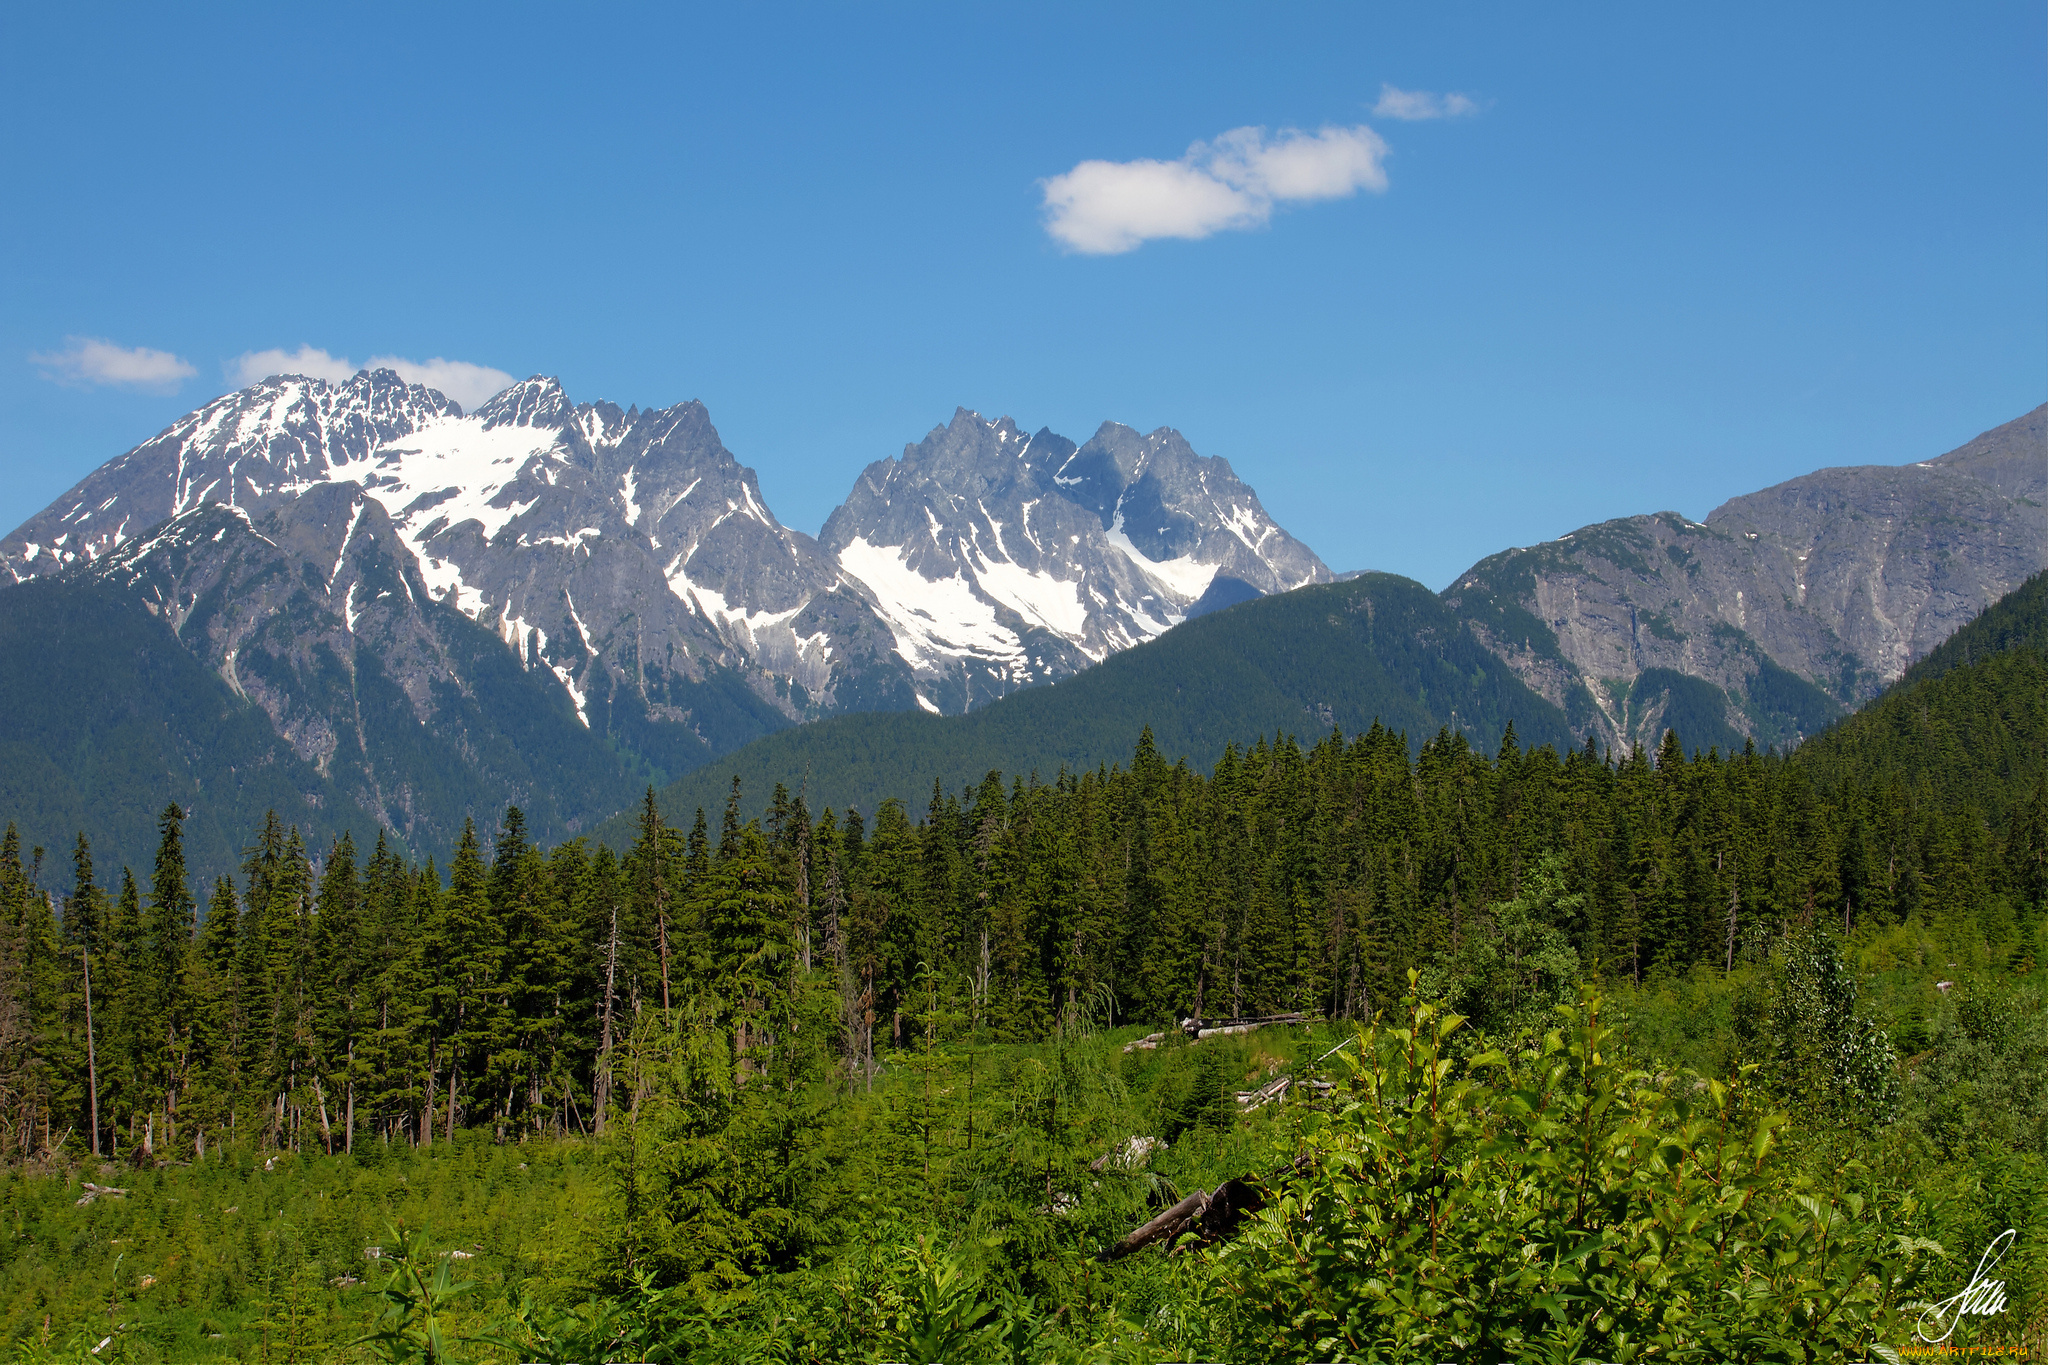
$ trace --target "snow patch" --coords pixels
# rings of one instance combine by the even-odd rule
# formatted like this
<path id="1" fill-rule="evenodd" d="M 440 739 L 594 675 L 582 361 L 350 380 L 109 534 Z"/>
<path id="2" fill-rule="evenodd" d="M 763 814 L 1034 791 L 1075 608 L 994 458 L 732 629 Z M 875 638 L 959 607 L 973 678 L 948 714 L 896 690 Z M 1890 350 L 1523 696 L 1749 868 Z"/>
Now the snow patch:
<path id="1" fill-rule="evenodd" d="M 1079 583 L 1061 580 L 1047 573 L 1028 570 L 1008 561 L 989 563 L 984 559 L 975 573 L 978 583 L 987 595 L 1012 608 L 1028 620 L 1033 620 L 1068 639 L 1077 639 L 1084 633 L 1088 620 L 1088 609 L 1080 600 Z"/>
<path id="2" fill-rule="evenodd" d="M 723 594 L 714 589 L 693 584 L 680 566 L 673 566 L 667 576 L 669 588 L 681 601 L 693 604 L 701 615 L 744 635 L 750 645 L 765 630 L 788 623 L 801 609 L 801 604 L 781 612 L 751 612 L 728 605 Z"/>
<path id="3" fill-rule="evenodd" d="M 567 547 L 573 550 L 579 548 L 587 549 L 587 541 L 600 537 L 600 530 L 596 527 L 586 527 L 578 530 L 567 536 L 543 536 L 530 539 L 522 535 L 518 542 L 523 548 L 544 545 L 557 545 Z"/>
<path id="4" fill-rule="evenodd" d="M 639 517 L 639 508 L 636 498 L 636 470 L 630 467 L 623 476 L 621 488 L 621 497 L 628 525 L 636 523 Z"/>
<path id="5" fill-rule="evenodd" d="M 550 670 L 561 684 L 570 697 L 578 720 L 587 729 L 591 728 L 586 712 L 587 694 L 577 687 L 567 667 L 544 660 Z"/>
<path id="6" fill-rule="evenodd" d="M 410 435 L 387 443 L 363 458 L 331 466 L 327 477 L 359 484 L 386 509 L 434 595 L 446 601 L 452 592 L 457 607 L 475 620 L 483 606 L 480 596 L 463 585 L 457 567 L 428 555 L 425 545 L 442 531 L 475 522 L 487 541 L 538 501 L 498 503 L 501 494 L 535 458 L 544 457 L 559 441 L 556 431 L 509 425 L 486 430 L 476 418 L 447 416 L 432 419 Z"/>
<path id="7" fill-rule="evenodd" d="M 1220 566 L 1199 563 L 1190 555 L 1164 561 L 1152 560 L 1139 550 L 1124 531 L 1124 519 L 1120 509 L 1106 537 L 1112 545 L 1127 557 L 1143 574 L 1172 595 L 1189 602 L 1199 599 L 1209 586 Z M 1162 623 L 1154 634 L 1163 633 L 1166 626 Z"/>
<path id="8" fill-rule="evenodd" d="M 898 650 L 913 666 L 931 666 L 968 657 L 1006 662 L 1022 661 L 1024 654 L 1019 637 L 996 621 L 994 605 L 976 596 L 973 587 L 957 573 L 945 579 L 929 580 L 910 567 L 904 547 L 875 545 L 857 536 L 839 554 L 841 569 L 867 586 L 897 642 Z"/>
<path id="9" fill-rule="evenodd" d="M 575 626 L 588 654 L 594 657 L 600 652 L 592 642 L 588 630 L 577 611 L 573 597 L 565 587 L 564 596 L 572 622 Z"/>
<path id="10" fill-rule="evenodd" d="M 360 521 L 367 501 L 359 498 L 354 505 L 352 517 L 343 539 L 333 568 L 328 577 L 328 590 L 330 594 L 344 564 L 347 548 Z"/>
<path id="11" fill-rule="evenodd" d="M 1257 555 L 1263 543 L 1277 528 L 1270 523 L 1261 524 L 1261 519 L 1249 510 L 1233 505 L 1222 519 L 1224 526 L 1231 531 Z M 1257 532 L 1256 540 L 1247 532 Z"/>

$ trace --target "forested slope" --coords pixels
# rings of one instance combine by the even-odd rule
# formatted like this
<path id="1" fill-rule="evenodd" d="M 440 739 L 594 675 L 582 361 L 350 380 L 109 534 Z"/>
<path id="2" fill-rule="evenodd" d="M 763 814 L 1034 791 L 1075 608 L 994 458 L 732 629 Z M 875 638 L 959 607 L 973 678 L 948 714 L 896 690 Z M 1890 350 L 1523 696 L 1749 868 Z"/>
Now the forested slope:
<path id="1" fill-rule="evenodd" d="M 1826 790 L 1902 788 L 1918 805 L 1972 811 L 2001 828 L 2021 806 L 2048 799 L 2042 785 L 2048 778 L 2048 572 L 2035 576 L 1941 644 L 1868 707 L 1798 749 L 1797 761 Z"/>
<path id="2" fill-rule="evenodd" d="M 1057 684 L 1016 693 L 960 718 L 908 713 L 847 715 L 764 738 L 677 781 L 660 793 L 661 808 L 677 821 L 699 808 L 721 810 L 732 776 L 739 776 L 749 812 L 760 811 L 776 784 L 806 792 L 810 808 L 875 810 L 888 797 L 921 804 L 935 785 L 956 793 L 991 771 L 1051 781 L 1060 770 L 1080 771 L 1125 761 L 1146 726 L 1168 764 L 1185 758 L 1200 771 L 1212 767 L 1227 745 L 1281 732 L 1313 739 L 1336 729 L 1358 734 L 1376 722 L 1406 735 L 1411 752 L 1446 725 L 1490 753 L 1512 722 L 1525 744 L 1574 744 L 1562 712 L 1521 684 L 1427 588 L 1403 577 L 1374 573 L 1340 583 L 1303 588 L 1203 616 Z M 633 825 L 628 815 L 603 825 L 596 836 L 616 848 L 631 841 Z"/>
<path id="3" fill-rule="evenodd" d="M 199 867 L 227 870 L 240 863 L 240 847 L 270 809 L 305 813 L 307 841 L 323 847 L 347 828 L 372 833 L 379 819 L 338 792 L 323 773 L 298 758 L 261 709 L 236 694 L 178 642 L 168 626 L 131 597 L 98 582 L 56 578 L 10 587 L 0 597 L 0 805 L 30 847 L 43 846 L 52 865 L 62 862 L 80 831 L 89 832 L 106 864 L 144 867 L 157 841 L 157 815 L 173 798 L 191 812 L 186 837 L 190 856 Z"/>

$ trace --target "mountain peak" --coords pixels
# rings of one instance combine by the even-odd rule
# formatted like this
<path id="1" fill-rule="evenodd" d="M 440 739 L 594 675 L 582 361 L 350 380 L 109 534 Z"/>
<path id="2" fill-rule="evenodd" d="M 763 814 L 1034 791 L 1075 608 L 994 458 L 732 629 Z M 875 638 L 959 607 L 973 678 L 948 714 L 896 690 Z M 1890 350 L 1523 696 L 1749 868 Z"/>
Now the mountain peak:
<path id="1" fill-rule="evenodd" d="M 1028 683 L 1063 677 L 1173 626 L 1205 593 L 1222 570 L 1250 597 L 1327 579 L 1329 570 L 1275 524 L 1222 461 L 1199 458 L 1170 427 L 1146 436 L 1118 423 L 1104 423 L 1084 449 L 1044 427 L 1027 438 L 1007 415 L 994 421 L 961 407 L 895 460 L 876 461 L 861 475 L 847 501 L 828 518 L 818 546 L 868 591 L 921 684 L 917 697 L 929 710 L 958 711 Z"/>
<path id="2" fill-rule="evenodd" d="M 572 424 L 576 411 L 556 378 L 536 375 L 509 387 L 485 402 L 473 415 L 481 419 L 486 431 L 505 426 L 523 426 L 558 430 Z"/>

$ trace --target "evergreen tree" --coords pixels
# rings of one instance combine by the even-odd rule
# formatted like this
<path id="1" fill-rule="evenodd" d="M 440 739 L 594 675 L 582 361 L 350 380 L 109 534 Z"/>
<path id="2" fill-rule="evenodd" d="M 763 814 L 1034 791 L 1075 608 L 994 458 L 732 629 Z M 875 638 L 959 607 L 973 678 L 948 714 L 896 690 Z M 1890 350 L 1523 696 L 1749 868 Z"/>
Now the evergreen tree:
<path id="1" fill-rule="evenodd" d="M 330 851 L 318 885 L 314 928 L 315 980 L 314 1019 L 316 1063 L 316 1097 L 320 1110 L 323 1144 L 330 1153 L 336 1148 L 335 1121 L 340 1125 L 339 1147 L 353 1152 L 358 1084 L 365 1079 L 359 1052 L 366 1023 L 367 990 L 362 888 L 351 834 L 344 832 Z"/>

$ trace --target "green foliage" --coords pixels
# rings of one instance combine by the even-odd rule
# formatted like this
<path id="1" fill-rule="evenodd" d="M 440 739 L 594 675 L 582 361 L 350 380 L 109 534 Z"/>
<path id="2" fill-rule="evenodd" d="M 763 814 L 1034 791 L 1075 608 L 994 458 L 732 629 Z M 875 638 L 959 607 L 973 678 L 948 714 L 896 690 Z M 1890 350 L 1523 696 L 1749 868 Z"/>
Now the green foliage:
<path id="1" fill-rule="evenodd" d="M 1919 1128 L 1946 1159 L 1966 1159 L 1980 1154 L 2013 1151 L 2048 1162 L 2048 1016 L 2038 987 L 1990 978 L 1956 985 L 1942 1001 L 1928 1060 L 1914 1071 L 1906 1088 L 1905 1103 Z"/>
<path id="2" fill-rule="evenodd" d="M 915 1264 L 914 1276 L 893 1321 L 888 1343 L 891 1354 L 909 1360 L 940 1362 L 969 1361 L 986 1358 L 1001 1314 L 977 1297 L 977 1284 L 959 1256 L 942 1253 L 922 1234 L 904 1254 Z"/>
<path id="3" fill-rule="evenodd" d="M 376 1330 L 354 1343 L 371 1347 L 376 1359 L 398 1365 L 450 1365 L 462 1347 L 480 1344 L 501 1345 L 495 1336 L 459 1333 L 451 1323 L 456 1298 L 478 1287 L 473 1280 L 455 1280 L 453 1257 L 445 1253 L 435 1256 L 414 1229 L 394 1227 L 384 1254 L 394 1265 L 379 1294 L 383 1304 Z"/>
<path id="4" fill-rule="evenodd" d="M 1754 1104 L 1745 1079 L 1705 1081 L 1686 1073 L 1659 1078 L 1626 1059 L 1591 994 L 1579 1008 L 1560 1007 L 1555 1028 L 1513 1058 L 1491 1049 L 1463 1061 L 1452 1045 L 1463 1019 L 1415 999 L 1396 1022 L 1365 1030 L 1341 1109 L 1302 1123 L 1305 1173 L 1220 1260 L 1218 1288 L 1229 1304 L 1234 1358 L 1275 1359 L 1306 1351 L 1313 1358 L 1388 1362 L 1444 1359 L 1782 1361 L 1866 1358 L 1872 1346 L 1900 1338 L 1928 1253 L 1901 1233 L 1911 1205 L 1890 1209 L 1855 1167 L 1824 1184 L 1774 1160 L 1774 1134 L 1787 1120 Z"/>
<path id="5" fill-rule="evenodd" d="M 1527 879 L 1523 895 L 1490 906 L 1486 914 L 1477 916 L 1439 967 L 1432 969 L 1430 990 L 1484 1032 L 1508 1034 L 1546 1017 L 1551 1009 L 1575 997 L 1582 966 L 1570 938 L 1585 910 L 1586 896 L 1567 891 L 1563 859 L 1547 852 Z"/>
<path id="6" fill-rule="evenodd" d="M 1859 987 L 1832 936 L 1809 928 L 1789 936 L 1774 955 L 1772 972 L 1756 981 L 1739 1004 L 1734 1029 L 1739 1046 L 1760 1064 L 1768 1084 L 1781 1103 L 1802 1111 L 1810 1125 L 1831 1124 L 1875 1129 L 1891 1121 L 1898 1103 L 1897 1059 L 1887 1033 L 1872 1016 L 1856 1007 Z"/>

